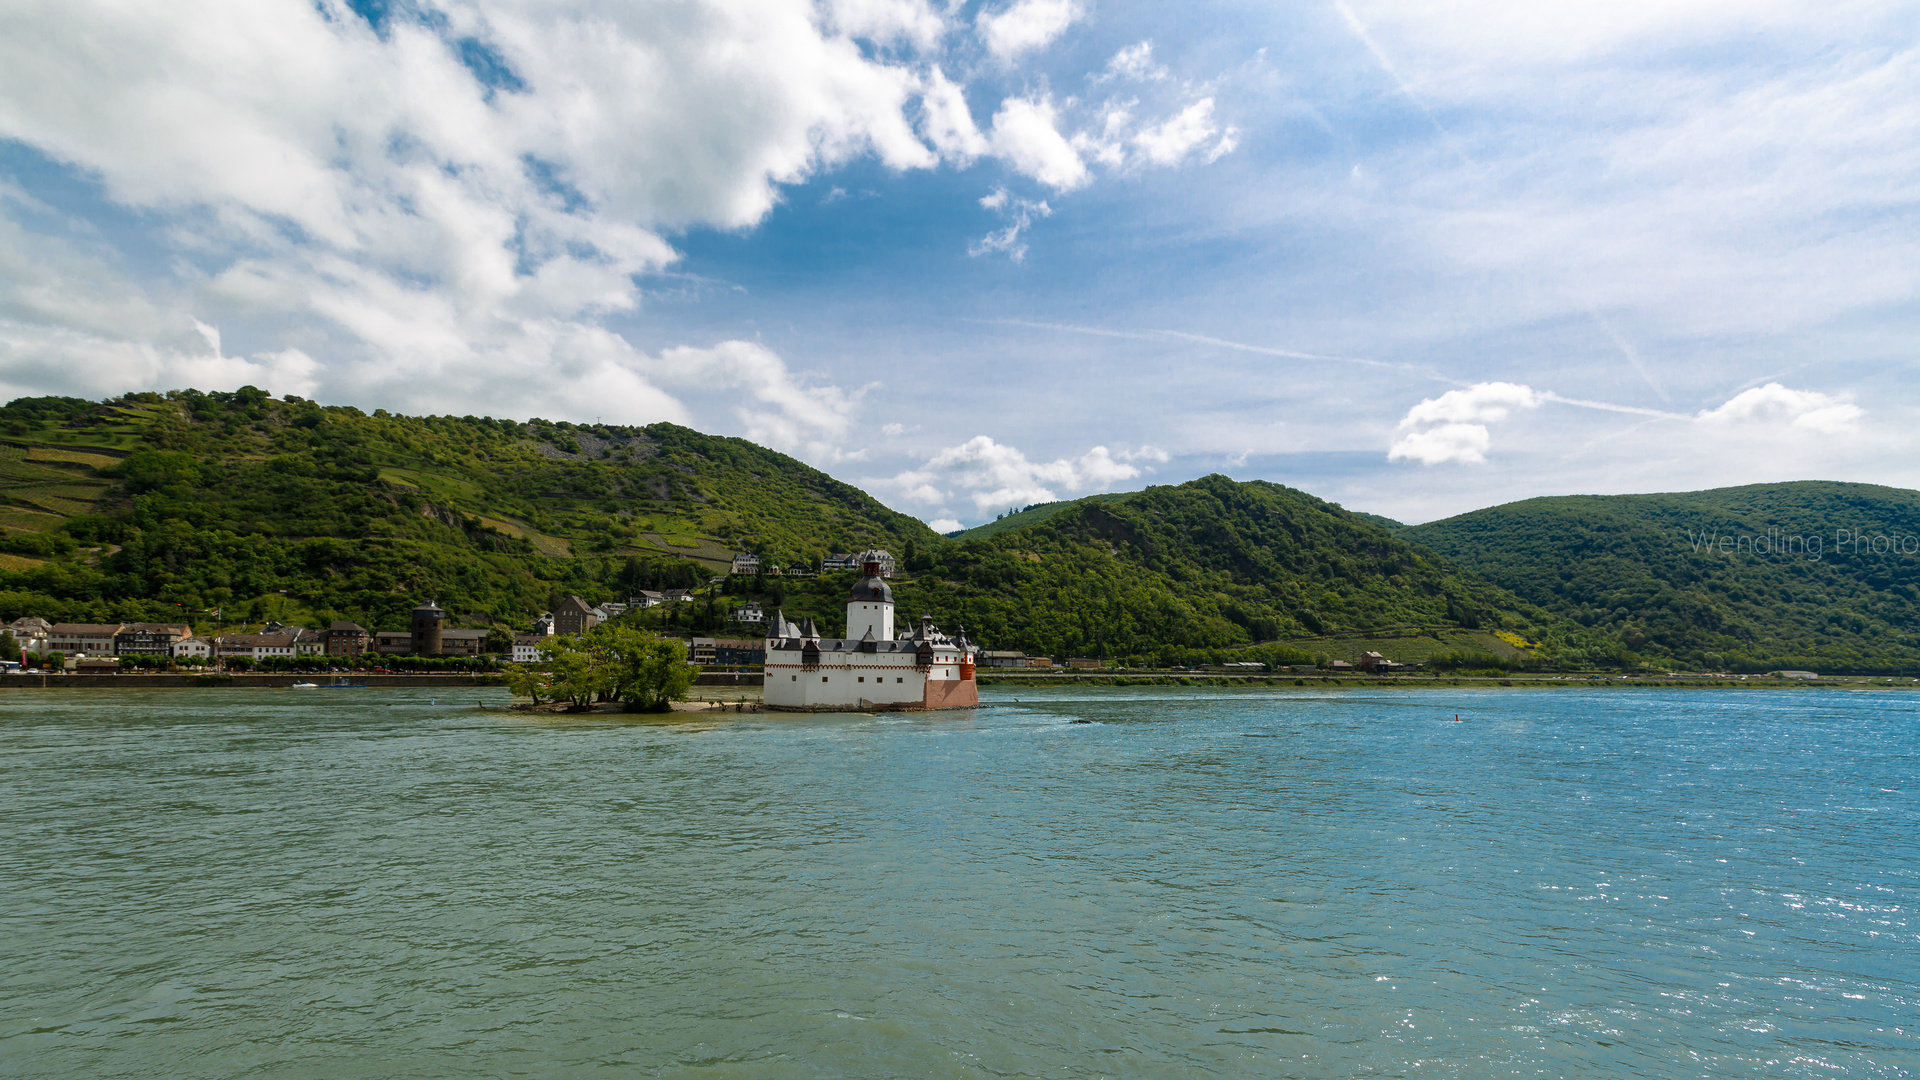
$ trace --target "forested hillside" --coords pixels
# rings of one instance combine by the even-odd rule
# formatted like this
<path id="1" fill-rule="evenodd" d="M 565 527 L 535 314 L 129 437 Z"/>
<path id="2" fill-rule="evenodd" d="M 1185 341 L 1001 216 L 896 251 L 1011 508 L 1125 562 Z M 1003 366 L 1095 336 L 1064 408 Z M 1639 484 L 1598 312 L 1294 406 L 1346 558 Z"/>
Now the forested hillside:
<path id="1" fill-rule="evenodd" d="M 0 615 L 88 621 L 186 619 L 204 628 L 278 620 L 316 625 L 344 616 L 376 629 L 400 627 L 413 604 L 435 598 L 462 624 L 516 628 L 569 592 L 591 600 L 623 599 L 639 588 L 705 585 L 742 549 L 773 563 L 816 565 L 822 553 L 884 546 L 902 561 L 897 588 L 904 614 L 931 613 L 992 646 L 1052 654 L 1194 660 L 1261 645 L 1269 657 L 1293 659 L 1324 635 L 1416 636 L 1453 627 L 1491 631 L 1549 661 L 1611 663 L 1621 650 L 1335 506 L 1280 485 L 1214 476 L 1179 485 L 1036 507 L 954 541 L 799 462 L 752 444 L 664 424 L 635 428 L 466 417 L 407 417 L 326 406 L 246 388 L 233 393 L 133 394 L 101 404 L 68 398 L 19 399 L 0 410 Z M 765 576 L 729 582 L 734 599 L 761 599 L 839 626 L 850 574 L 796 579 Z M 719 599 L 652 617 L 719 630 L 731 606 Z"/>
<path id="2" fill-rule="evenodd" d="M 1637 652 L 1688 666 L 1760 671 L 1785 667 L 1837 672 L 1920 674 L 1920 492 L 1861 484 L 1801 482 L 1657 495 L 1551 497 L 1526 500 L 1396 532 L 1546 608 L 1606 635 Z"/>
<path id="3" fill-rule="evenodd" d="M 1179 485 L 1050 505 L 1037 522 L 923 549 L 909 580 L 895 587 L 903 615 L 928 610 L 965 623 L 980 641 L 1055 655 L 1181 658 L 1186 650 L 1242 649 L 1264 642 L 1274 658 L 1305 658 L 1315 638 L 1334 634 L 1413 635 L 1442 627 L 1502 629 L 1539 647 L 1539 655 L 1567 664 L 1617 664 L 1623 651 L 1468 573 L 1462 572 L 1359 516 L 1301 492 L 1262 481 L 1240 483 L 1217 474 Z M 782 597 L 837 626 L 836 598 L 828 589 L 786 586 Z"/>
<path id="4" fill-rule="evenodd" d="M 70 398 L 20 399 L 0 410 L 0 571 L 0 613 L 75 619 L 207 618 L 217 608 L 226 622 L 347 617 L 388 626 L 420 599 L 435 598 L 466 622 L 520 625 L 560 593 L 622 599 L 637 587 L 689 586 L 724 571 L 735 549 L 799 561 L 872 544 L 897 549 L 938 541 L 926 526 L 795 460 L 742 440 L 709 436 L 666 423 L 637 428 L 465 417 L 406 417 L 285 399 L 247 388 L 231 393 L 135 394 L 101 404 Z"/>

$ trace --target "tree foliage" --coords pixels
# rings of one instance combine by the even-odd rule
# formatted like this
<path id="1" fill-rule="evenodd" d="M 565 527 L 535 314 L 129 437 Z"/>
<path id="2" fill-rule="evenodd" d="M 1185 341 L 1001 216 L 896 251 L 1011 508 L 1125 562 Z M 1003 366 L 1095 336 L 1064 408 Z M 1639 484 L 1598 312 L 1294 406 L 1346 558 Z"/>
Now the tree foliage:
<path id="1" fill-rule="evenodd" d="M 672 701 L 686 699 L 695 671 L 687 662 L 686 644 L 624 623 L 604 623 L 579 636 L 559 635 L 540 645 L 541 661 L 535 664 L 514 665 L 507 679 L 513 692 L 539 703 L 542 697 L 565 701 L 583 710 L 597 702 L 620 702 L 630 711 L 667 712 Z"/>

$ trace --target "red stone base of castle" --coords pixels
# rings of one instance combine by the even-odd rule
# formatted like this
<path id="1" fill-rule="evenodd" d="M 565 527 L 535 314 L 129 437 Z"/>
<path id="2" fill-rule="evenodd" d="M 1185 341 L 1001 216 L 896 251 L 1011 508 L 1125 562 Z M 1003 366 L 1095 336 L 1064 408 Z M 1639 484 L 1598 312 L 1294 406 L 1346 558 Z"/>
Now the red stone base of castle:
<path id="1" fill-rule="evenodd" d="M 951 681 L 927 680 L 922 709 L 942 709 L 975 707 L 979 705 L 978 683 L 970 677 Z"/>

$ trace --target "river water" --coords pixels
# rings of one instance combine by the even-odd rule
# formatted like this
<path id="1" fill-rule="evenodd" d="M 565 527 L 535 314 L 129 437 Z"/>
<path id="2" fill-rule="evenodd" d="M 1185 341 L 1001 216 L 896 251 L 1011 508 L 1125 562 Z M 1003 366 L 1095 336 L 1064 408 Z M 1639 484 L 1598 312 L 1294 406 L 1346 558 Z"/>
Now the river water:
<path id="1" fill-rule="evenodd" d="M 0 1075 L 29 1077 L 929 1077 L 1906 1077 L 1920 1072 L 1920 695 L 1834 691 L 988 691 L 993 709 L 921 716 L 743 716 L 667 724 L 524 718 L 491 691 L 8 691 L 0 709 Z"/>

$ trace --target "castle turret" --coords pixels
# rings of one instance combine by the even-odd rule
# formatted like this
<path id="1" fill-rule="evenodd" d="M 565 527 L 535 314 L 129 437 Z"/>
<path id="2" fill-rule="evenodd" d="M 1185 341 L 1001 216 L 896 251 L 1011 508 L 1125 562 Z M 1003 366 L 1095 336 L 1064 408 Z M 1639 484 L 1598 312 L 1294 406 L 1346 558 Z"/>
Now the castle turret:
<path id="1" fill-rule="evenodd" d="M 876 640 L 886 641 L 895 638 L 894 602 L 890 587 L 882 577 L 879 552 L 870 550 L 862 554 L 864 577 L 849 590 L 846 638 L 857 641 L 869 635 Z"/>

